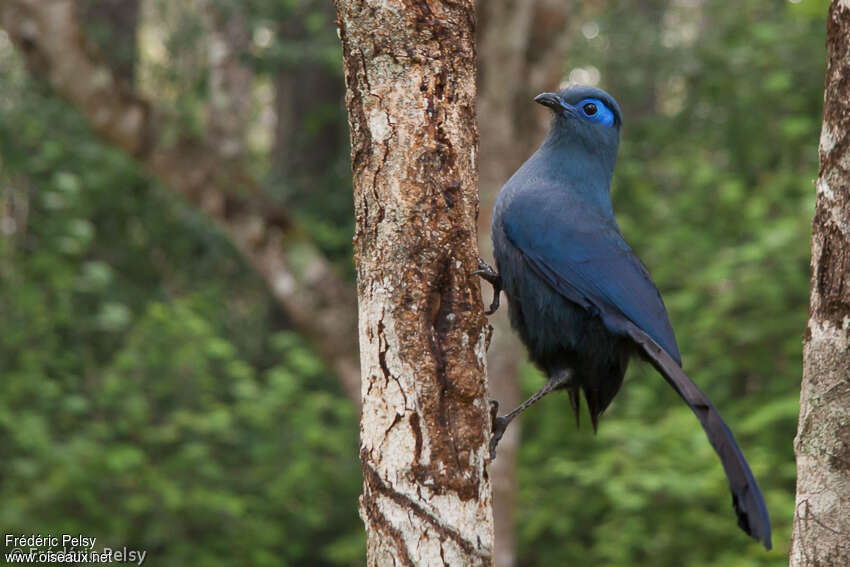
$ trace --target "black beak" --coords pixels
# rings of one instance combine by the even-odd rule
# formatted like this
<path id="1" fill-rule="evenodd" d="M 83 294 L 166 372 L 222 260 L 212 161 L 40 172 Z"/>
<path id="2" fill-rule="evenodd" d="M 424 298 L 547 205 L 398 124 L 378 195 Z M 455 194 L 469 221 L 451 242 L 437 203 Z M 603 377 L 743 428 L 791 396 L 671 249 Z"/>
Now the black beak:
<path id="1" fill-rule="evenodd" d="M 545 92 L 538 95 L 534 98 L 534 101 L 542 105 L 550 108 L 557 111 L 563 109 L 563 101 L 554 93 Z"/>
<path id="2" fill-rule="evenodd" d="M 546 92 L 538 95 L 534 98 L 534 101 L 553 110 L 557 114 L 569 116 L 576 116 L 575 109 L 556 94 Z"/>

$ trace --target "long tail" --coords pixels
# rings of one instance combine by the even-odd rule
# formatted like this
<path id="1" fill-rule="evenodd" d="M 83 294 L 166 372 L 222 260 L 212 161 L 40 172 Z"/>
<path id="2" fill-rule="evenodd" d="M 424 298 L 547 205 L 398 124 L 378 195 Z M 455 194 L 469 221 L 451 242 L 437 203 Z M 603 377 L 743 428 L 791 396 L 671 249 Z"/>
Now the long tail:
<path id="1" fill-rule="evenodd" d="M 617 321 L 606 321 L 609 325 L 619 327 L 642 348 L 649 360 L 691 408 L 700 421 L 726 472 L 733 498 L 733 504 L 738 517 L 738 525 L 749 535 L 762 543 L 766 549 L 771 550 L 771 533 L 770 522 L 766 505 L 760 489 L 745 458 L 732 433 L 717 411 L 705 395 L 663 348 L 630 321 L 617 317 Z"/>

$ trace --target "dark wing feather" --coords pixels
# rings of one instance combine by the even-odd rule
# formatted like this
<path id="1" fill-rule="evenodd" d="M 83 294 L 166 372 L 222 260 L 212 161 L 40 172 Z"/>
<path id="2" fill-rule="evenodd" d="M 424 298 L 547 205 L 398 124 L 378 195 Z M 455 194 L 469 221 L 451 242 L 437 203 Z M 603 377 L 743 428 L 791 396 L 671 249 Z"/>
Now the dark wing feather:
<path id="1" fill-rule="evenodd" d="M 568 299 L 587 308 L 620 313 L 643 330 L 659 344 L 681 365 L 681 360 L 676 340 L 661 298 L 647 271 L 625 242 L 616 226 L 612 222 L 550 198 L 525 196 L 513 202 L 502 217 L 507 238 L 532 261 L 535 272 Z"/>
<path id="2" fill-rule="evenodd" d="M 588 213 L 579 213 L 558 203 L 541 202 L 533 197 L 515 201 L 506 212 L 503 220 L 507 238 L 524 254 L 533 271 L 566 298 L 598 314 L 608 329 L 617 334 L 628 336 L 638 344 L 651 362 L 696 414 L 721 461 L 729 481 L 739 525 L 745 532 L 763 543 L 767 550 L 771 548 L 770 522 L 763 496 L 744 456 L 729 429 L 709 400 L 684 372 L 675 339 L 661 298 L 647 271 L 625 242 L 616 226 Z"/>

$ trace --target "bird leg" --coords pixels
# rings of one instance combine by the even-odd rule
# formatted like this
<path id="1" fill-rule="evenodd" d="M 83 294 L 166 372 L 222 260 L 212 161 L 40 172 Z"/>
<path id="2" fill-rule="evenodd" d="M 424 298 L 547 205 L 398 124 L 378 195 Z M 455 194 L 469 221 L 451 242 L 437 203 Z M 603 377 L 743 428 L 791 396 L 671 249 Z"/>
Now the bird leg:
<path id="1" fill-rule="evenodd" d="M 488 311 L 485 312 L 486 315 L 492 315 L 498 308 L 500 304 L 500 293 L 502 289 L 502 281 L 500 275 L 490 266 L 480 258 L 478 260 L 478 269 L 472 273 L 478 275 L 492 285 L 493 289 L 493 301 Z"/>
<path id="2" fill-rule="evenodd" d="M 568 384 L 572 376 L 572 372 L 568 370 L 560 372 L 551 378 L 535 393 L 527 400 L 506 415 L 499 417 L 497 416 L 499 404 L 494 400 L 490 400 L 491 408 L 491 422 L 492 436 L 490 442 L 490 461 L 495 459 L 496 448 L 511 421 L 526 409 L 553 391 Z"/>

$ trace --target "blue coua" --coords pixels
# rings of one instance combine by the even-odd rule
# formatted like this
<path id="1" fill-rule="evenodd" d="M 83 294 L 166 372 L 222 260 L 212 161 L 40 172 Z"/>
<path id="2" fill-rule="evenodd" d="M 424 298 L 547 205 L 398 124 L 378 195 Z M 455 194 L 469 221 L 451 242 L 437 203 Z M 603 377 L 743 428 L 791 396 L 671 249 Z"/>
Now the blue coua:
<path id="1" fill-rule="evenodd" d="M 546 140 L 501 189 L 492 216 L 492 235 L 497 273 L 482 263 L 478 273 L 493 284 L 497 292 L 490 312 L 498 307 L 498 289 L 506 291 L 511 323 L 528 349 L 531 359 L 549 377 L 542 389 L 515 410 L 502 417 L 494 417 L 491 457 L 508 423 L 523 410 L 553 390 L 566 389 L 577 420 L 581 390 L 584 394 L 595 430 L 599 415 L 607 408 L 620 387 L 630 358 L 636 355 L 650 362 L 694 411 L 725 468 L 741 528 L 770 549 L 771 543 L 769 519 L 761 491 L 734 437 L 709 400 L 683 371 L 677 343 L 661 298 L 646 268 L 626 243 L 615 220 L 610 197 L 610 186 L 617 154 L 622 116 L 616 101 L 605 91 L 578 85 L 555 93 L 543 93 L 534 100 L 551 109 L 555 117 Z"/>

